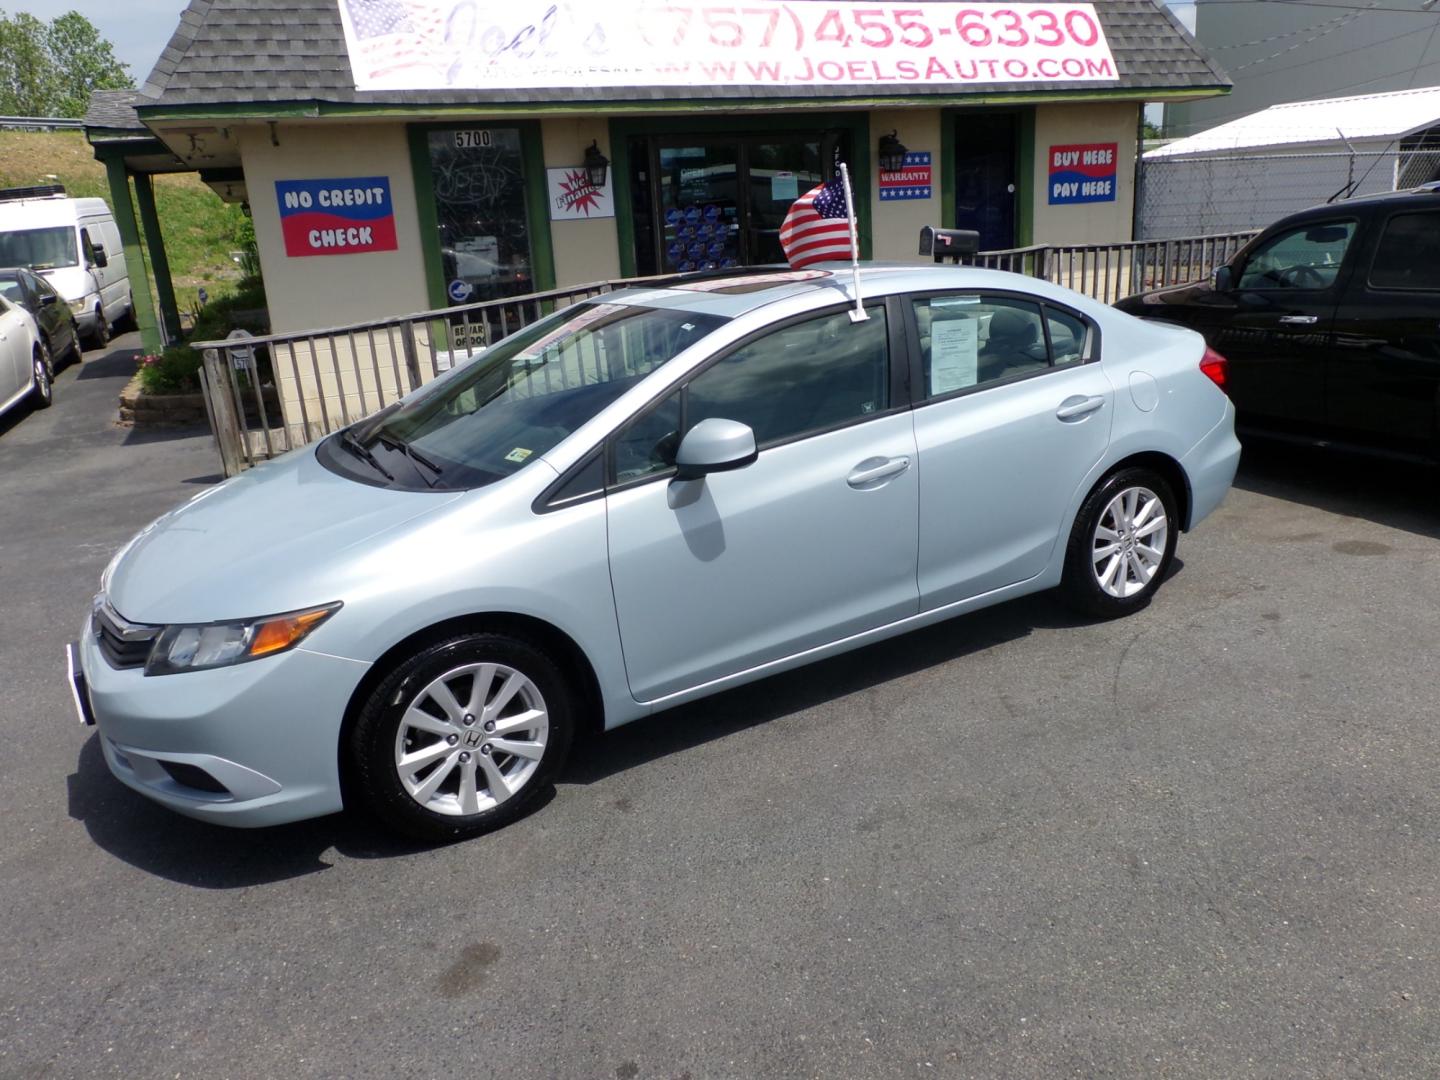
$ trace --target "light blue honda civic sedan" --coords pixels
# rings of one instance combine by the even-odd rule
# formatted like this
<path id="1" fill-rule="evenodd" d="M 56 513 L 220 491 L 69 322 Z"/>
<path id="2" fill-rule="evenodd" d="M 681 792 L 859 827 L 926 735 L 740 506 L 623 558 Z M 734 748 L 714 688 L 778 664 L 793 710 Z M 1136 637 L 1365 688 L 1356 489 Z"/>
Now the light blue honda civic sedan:
<path id="1" fill-rule="evenodd" d="M 263 826 L 364 806 L 393 830 L 433 840 L 472 835 L 512 820 L 555 780 L 580 725 L 608 727 L 1023 594 L 1053 588 L 1094 617 L 1123 616 L 1146 605 L 1165 578 L 1178 539 L 1221 503 L 1239 462 L 1224 361 L 1191 331 L 1147 323 L 1033 278 L 962 267 L 873 267 L 853 279 L 839 268 L 699 277 L 608 294 L 532 324 L 367 420 L 204 492 L 146 528 L 112 559 L 70 660 L 78 708 L 97 724 L 107 765 L 124 784 L 179 812 L 224 825 Z"/>

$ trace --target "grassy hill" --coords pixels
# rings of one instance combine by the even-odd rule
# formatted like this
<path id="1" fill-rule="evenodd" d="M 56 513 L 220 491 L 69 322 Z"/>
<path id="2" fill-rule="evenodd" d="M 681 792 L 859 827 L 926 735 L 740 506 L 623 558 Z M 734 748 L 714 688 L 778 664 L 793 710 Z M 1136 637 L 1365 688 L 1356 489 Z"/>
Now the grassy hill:
<path id="1" fill-rule="evenodd" d="M 240 233 L 245 220 L 238 206 L 226 205 L 193 174 L 155 176 L 157 209 L 181 312 L 189 310 L 201 285 L 205 286 L 212 298 L 240 276 L 239 268 L 231 261 L 230 253 L 241 248 Z M 95 158 L 82 133 L 73 131 L 47 133 L 0 131 L 0 188 L 59 181 L 73 197 L 100 196 L 109 202 L 110 192 L 104 168 Z"/>

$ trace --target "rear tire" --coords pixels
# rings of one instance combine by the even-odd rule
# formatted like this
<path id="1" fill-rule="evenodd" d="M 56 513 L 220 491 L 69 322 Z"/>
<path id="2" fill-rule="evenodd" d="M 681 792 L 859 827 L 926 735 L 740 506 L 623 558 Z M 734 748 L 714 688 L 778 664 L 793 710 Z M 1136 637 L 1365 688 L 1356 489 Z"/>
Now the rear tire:
<path id="1" fill-rule="evenodd" d="M 402 662 L 377 686 L 363 706 L 345 749 L 351 789 L 365 809 L 392 831 L 429 843 L 465 839 L 499 827 L 521 816 L 552 783 L 569 753 L 580 697 L 560 666 L 541 646 L 524 639 L 493 633 L 455 635 L 424 647 Z"/>
<path id="2" fill-rule="evenodd" d="M 48 408 L 53 402 L 53 365 L 50 352 L 44 340 L 37 342 L 33 354 L 33 385 L 30 399 L 34 409 Z"/>
<path id="3" fill-rule="evenodd" d="M 1171 567 L 1179 530 L 1175 496 L 1168 482 L 1159 474 L 1142 466 L 1121 469 L 1104 478 L 1088 496 L 1077 515 L 1068 544 L 1060 594 L 1069 605 L 1084 614 L 1109 619 L 1131 614 L 1146 607 Z"/>

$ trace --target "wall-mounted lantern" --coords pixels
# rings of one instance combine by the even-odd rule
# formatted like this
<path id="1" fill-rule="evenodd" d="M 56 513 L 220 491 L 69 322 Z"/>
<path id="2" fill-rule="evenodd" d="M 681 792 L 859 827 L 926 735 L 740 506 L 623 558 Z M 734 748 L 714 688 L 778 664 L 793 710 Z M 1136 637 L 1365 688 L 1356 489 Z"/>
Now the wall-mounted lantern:
<path id="1" fill-rule="evenodd" d="M 889 135 L 882 135 L 879 141 L 877 156 L 880 170 L 886 172 L 898 172 L 904 167 L 907 148 L 898 140 L 897 131 L 893 130 Z"/>
<path id="2" fill-rule="evenodd" d="M 605 186 L 609 161 L 599 149 L 597 140 L 592 140 L 592 145 L 585 150 L 584 166 L 589 184 L 594 188 L 599 189 Z"/>

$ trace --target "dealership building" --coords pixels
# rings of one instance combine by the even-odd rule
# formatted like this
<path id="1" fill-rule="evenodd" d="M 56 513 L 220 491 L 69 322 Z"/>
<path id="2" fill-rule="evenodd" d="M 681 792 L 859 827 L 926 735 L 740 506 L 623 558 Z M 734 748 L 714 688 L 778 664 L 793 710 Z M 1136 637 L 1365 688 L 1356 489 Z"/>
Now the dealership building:
<path id="1" fill-rule="evenodd" d="M 1100 0 L 1092 4 L 929 3 L 902 7 L 802 0 L 721 6 L 497 4 L 442 0 L 192 0 L 155 68 L 139 91 L 97 94 L 86 126 L 97 155 L 108 166 L 120 224 L 134 246 L 145 230 L 160 303 L 150 324 L 178 325 L 148 180 L 155 172 L 194 171 L 224 198 L 251 207 L 274 330 L 328 326 L 593 281 L 781 260 L 778 231 L 791 202 L 846 162 L 852 178 L 863 258 L 913 261 L 924 224 L 977 229 L 984 249 L 1128 240 L 1133 234 L 1135 159 L 1143 103 L 1224 94 L 1229 81 L 1179 23 L 1153 0 Z"/>

